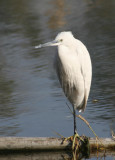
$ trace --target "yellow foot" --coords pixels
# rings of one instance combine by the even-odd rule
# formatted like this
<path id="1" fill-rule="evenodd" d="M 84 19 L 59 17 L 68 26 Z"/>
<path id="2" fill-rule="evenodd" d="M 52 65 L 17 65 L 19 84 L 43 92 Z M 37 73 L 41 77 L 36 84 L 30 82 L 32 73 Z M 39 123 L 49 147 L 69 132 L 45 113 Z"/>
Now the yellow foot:
<path id="1" fill-rule="evenodd" d="M 70 141 L 72 144 L 72 150 L 76 150 L 78 148 L 75 148 L 79 146 L 79 142 L 81 141 L 84 142 L 83 138 L 81 137 L 76 133 L 75 135 L 74 133 L 74 135 L 63 139 L 63 143 L 66 141 Z"/>
<path id="2" fill-rule="evenodd" d="M 72 150 L 77 150 L 78 146 L 79 148 L 79 143 L 80 141 L 84 142 L 83 138 L 78 135 L 78 133 L 76 133 L 75 135 L 74 133 L 72 145 Z"/>
<path id="3" fill-rule="evenodd" d="M 73 140 L 74 136 L 72 136 L 65 138 L 64 136 L 63 141 L 63 143 L 67 141 L 72 142 L 73 142 Z"/>

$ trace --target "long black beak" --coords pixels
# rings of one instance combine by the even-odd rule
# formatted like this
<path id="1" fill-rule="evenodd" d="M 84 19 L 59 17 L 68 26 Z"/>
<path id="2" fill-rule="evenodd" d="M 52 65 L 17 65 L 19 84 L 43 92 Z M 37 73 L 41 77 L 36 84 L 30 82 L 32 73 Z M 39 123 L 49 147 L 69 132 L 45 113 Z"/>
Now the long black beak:
<path id="1" fill-rule="evenodd" d="M 36 49 L 49 46 L 58 46 L 59 44 L 59 42 L 55 40 L 50 42 L 42 44 L 41 44 L 37 46 L 35 46 Z"/>

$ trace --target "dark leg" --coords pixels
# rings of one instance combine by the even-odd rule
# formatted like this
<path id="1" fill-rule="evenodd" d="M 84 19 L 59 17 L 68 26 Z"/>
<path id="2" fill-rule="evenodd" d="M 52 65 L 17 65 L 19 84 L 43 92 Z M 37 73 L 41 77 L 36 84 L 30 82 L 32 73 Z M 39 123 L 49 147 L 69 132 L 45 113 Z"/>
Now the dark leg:
<path id="1" fill-rule="evenodd" d="M 74 124 L 74 135 L 77 134 L 76 120 L 76 111 L 74 107 L 73 108 L 73 112 Z"/>

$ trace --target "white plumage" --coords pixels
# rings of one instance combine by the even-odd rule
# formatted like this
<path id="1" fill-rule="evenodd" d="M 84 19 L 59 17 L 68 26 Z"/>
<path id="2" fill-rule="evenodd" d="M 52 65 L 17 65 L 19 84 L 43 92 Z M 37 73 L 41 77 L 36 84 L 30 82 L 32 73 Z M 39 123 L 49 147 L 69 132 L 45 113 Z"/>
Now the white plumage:
<path id="1" fill-rule="evenodd" d="M 71 103 L 73 107 L 74 121 L 74 133 L 76 133 L 76 120 L 75 111 L 76 109 L 81 112 L 82 110 L 83 112 L 86 107 L 86 106 L 89 94 L 91 83 L 92 73 L 92 69 L 90 57 L 87 49 L 84 44 L 80 41 L 74 38 L 71 32 L 60 32 L 56 37 L 54 41 L 50 42 L 37 46 L 35 47 L 38 48 L 49 46 L 58 46 L 58 49 L 55 58 L 55 64 L 58 77 L 61 85 L 66 96 L 69 100 Z"/>
<path id="2" fill-rule="evenodd" d="M 87 101 L 89 94 L 91 82 L 92 73 L 91 62 L 89 54 L 84 44 L 80 41 L 74 38 L 71 32 L 62 32 L 58 34 L 55 40 L 59 42 L 61 39 L 61 43 L 58 46 L 58 51 L 55 59 L 57 72 L 60 82 L 65 94 L 74 107 L 80 111 L 84 111 Z"/>

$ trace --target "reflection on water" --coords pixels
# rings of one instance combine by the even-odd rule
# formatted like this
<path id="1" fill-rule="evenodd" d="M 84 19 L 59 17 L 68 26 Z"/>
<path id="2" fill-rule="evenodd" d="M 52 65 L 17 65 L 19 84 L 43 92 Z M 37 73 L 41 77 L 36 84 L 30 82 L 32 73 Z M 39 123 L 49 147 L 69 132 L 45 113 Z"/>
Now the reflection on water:
<path id="1" fill-rule="evenodd" d="M 71 153 L 63 152 L 44 152 L 39 153 L 34 153 L 18 154 L 13 154 L 1 155 L 2 160 L 7 160 L 11 159 L 20 160 L 28 160 L 32 159 L 39 160 L 37 159 L 42 160 L 69 160 L 67 159 L 72 160 L 78 160 L 89 159 L 88 157 L 84 157 L 81 155 L 74 157 L 73 156 Z M 92 153 L 90 156 L 90 157 L 92 160 L 99 159 L 110 160 L 114 160 L 115 156 L 115 152 L 112 152 L 110 157 L 106 152 L 106 155 L 103 154 L 105 153 L 98 153 L 98 156 L 96 153 Z"/>
<path id="2" fill-rule="evenodd" d="M 115 65 L 114 61 L 115 57 L 115 49 L 114 44 L 115 38 L 114 33 L 115 20 L 114 22 L 115 8 L 115 4 L 114 0 L 109 1 L 105 0 L 101 1 L 95 0 L 96 1 L 86 0 L 71 0 L 73 1 L 65 0 L 48 0 L 42 1 L 34 0 L 32 1 L 28 0 L 18 1 L 20 0 L 12 1 L 0 0 L 0 76 L 0 136 L 56 136 L 52 131 L 57 131 L 65 136 L 69 136 L 73 134 L 73 120 L 66 106 L 66 100 L 53 69 L 53 60 L 55 49 L 51 48 L 38 50 L 33 49 L 35 45 L 54 39 L 58 32 L 65 30 L 71 30 L 75 36 L 86 44 L 91 55 L 93 67 L 93 77 L 91 91 L 86 111 L 83 115 L 91 124 L 93 128 L 100 137 L 107 137 L 111 136 L 110 127 L 115 131 L 115 110 L 114 101 L 115 97 L 114 90 L 115 73 L 114 71 Z M 84 133 L 88 136 L 93 136 L 83 122 L 77 119 L 78 129 L 80 134 Z M 91 101 L 95 99 L 99 100 L 96 104 Z"/>
<path id="3" fill-rule="evenodd" d="M 113 19 L 115 14 L 114 5 L 114 0 L 109 3 L 104 1 L 97 1 L 90 11 L 88 11 L 86 15 L 87 19 L 86 26 L 86 33 L 89 37 L 90 38 L 89 42 L 92 46 L 92 50 L 93 56 L 92 54 L 93 70 L 93 81 L 92 86 L 91 97 L 95 97 L 99 100 L 98 104 L 94 105 L 95 109 L 95 111 L 92 108 L 90 111 L 91 115 L 93 113 L 94 116 L 97 121 L 104 121 L 108 123 L 110 129 L 110 125 L 112 124 L 112 128 L 114 128 L 115 130 L 115 126 L 113 122 L 115 122 L 115 115 L 114 98 L 115 94 L 114 93 L 114 80 L 115 76 L 114 69 L 115 65 L 114 61 L 115 57 L 114 52 L 115 49 L 114 44 L 114 24 Z M 97 115 L 96 111 L 99 111 Z"/>
<path id="4" fill-rule="evenodd" d="M 47 14 L 49 18 L 48 20 L 48 24 L 49 28 L 53 29 L 57 29 L 64 26 L 66 23 L 65 16 L 67 13 L 67 5 L 66 0 L 57 0 L 53 1 L 53 0 L 49 3 L 52 5 L 52 9 L 49 10 Z"/>

